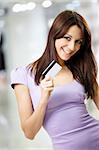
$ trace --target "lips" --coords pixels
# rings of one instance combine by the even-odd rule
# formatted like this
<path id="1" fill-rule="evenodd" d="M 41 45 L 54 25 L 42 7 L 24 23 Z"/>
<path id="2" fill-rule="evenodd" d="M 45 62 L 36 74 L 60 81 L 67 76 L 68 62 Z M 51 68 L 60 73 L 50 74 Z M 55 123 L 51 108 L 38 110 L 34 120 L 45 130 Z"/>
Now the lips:
<path id="1" fill-rule="evenodd" d="M 63 51 L 67 54 L 68 54 L 72 53 L 70 52 L 66 49 L 65 49 L 62 47 L 61 47 Z"/>

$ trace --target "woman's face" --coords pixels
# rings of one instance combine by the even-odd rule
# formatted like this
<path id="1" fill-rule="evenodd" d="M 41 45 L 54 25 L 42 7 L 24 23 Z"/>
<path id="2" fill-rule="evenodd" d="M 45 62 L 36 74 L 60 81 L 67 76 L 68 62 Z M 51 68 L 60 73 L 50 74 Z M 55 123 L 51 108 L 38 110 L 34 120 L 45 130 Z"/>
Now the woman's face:
<path id="1" fill-rule="evenodd" d="M 82 44 L 83 40 L 83 35 L 80 28 L 76 25 L 72 25 L 74 26 L 71 26 L 67 32 L 62 38 L 58 39 L 55 40 L 55 46 L 58 56 L 59 62 L 61 65 L 65 63 L 63 62 L 67 60 L 72 56 L 78 51 L 79 51 L 80 48 Z"/>

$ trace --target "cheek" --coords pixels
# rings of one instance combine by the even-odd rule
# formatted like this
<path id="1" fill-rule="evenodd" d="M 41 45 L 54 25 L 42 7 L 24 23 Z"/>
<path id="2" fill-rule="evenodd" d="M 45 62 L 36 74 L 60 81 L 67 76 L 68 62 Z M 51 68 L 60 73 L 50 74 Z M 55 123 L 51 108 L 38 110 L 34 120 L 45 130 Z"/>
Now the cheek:
<path id="1" fill-rule="evenodd" d="M 55 42 L 55 48 L 58 49 L 63 45 L 63 41 L 61 39 L 57 39 Z"/>
<path id="2" fill-rule="evenodd" d="M 57 48 L 58 43 L 56 39 L 55 43 L 55 47 L 57 50 Z"/>
<path id="3" fill-rule="evenodd" d="M 57 39 L 55 42 L 55 46 L 56 50 L 58 56 L 60 56 L 60 46 L 61 48 L 60 43 Z"/>
<path id="4" fill-rule="evenodd" d="M 56 52 L 59 53 L 59 44 L 57 40 L 55 43 Z"/>

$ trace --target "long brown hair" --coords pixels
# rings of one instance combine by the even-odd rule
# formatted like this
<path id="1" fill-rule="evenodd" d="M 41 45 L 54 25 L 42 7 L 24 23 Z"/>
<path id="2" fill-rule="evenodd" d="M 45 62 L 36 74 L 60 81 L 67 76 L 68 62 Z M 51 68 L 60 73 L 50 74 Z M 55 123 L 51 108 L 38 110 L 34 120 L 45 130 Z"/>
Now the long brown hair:
<path id="1" fill-rule="evenodd" d="M 36 61 L 34 63 L 30 64 L 31 70 L 35 76 L 35 81 L 37 85 L 40 83 L 40 78 L 42 77 L 42 73 L 47 66 L 53 59 L 57 61 L 58 61 L 57 54 L 55 47 L 55 40 L 60 38 L 63 37 L 71 26 L 76 25 L 80 28 L 83 34 L 84 40 L 79 51 L 73 56 L 68 60 L 65 63 L 71 71 L 73 74 L 74 78 L 80 82 L 85 88 L 85 92 L 87 93 L 87 97 L 89 97 L 94 98 L 95 94 L 95 90 L 97 86 L 97 82 L 96 80 L 97 74 L 97 70 L 95 58 L 92 51 L 91 44 L 91 35 L 90 30 L 86 21 L 81 15 L 76 12 L 68 10 L 61 12 L 56 18 L 53 23 L 49 31 L 46 47 L 44 52 L 42 56 Z"/>

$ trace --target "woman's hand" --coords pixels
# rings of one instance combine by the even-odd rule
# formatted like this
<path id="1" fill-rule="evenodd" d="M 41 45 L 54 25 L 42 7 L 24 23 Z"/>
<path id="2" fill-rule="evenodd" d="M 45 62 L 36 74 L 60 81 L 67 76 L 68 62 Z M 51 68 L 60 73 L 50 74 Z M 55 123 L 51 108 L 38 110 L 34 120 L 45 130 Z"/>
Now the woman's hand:
<path id="1" fill-rule="evenodd" d="M 46 76 L 40 83 L 41 91 L 41 97 L 45 100 L 47 101 L 50 95 L 54 88 L 53 79 L 50 77 Z"/>

